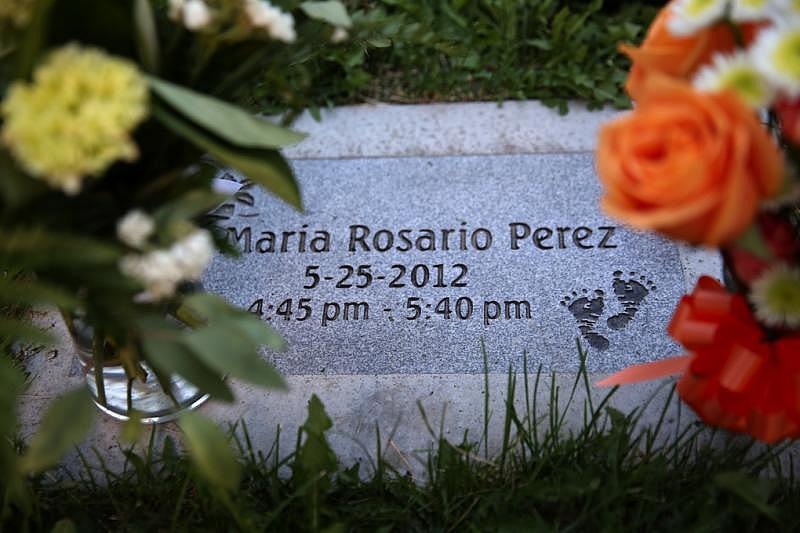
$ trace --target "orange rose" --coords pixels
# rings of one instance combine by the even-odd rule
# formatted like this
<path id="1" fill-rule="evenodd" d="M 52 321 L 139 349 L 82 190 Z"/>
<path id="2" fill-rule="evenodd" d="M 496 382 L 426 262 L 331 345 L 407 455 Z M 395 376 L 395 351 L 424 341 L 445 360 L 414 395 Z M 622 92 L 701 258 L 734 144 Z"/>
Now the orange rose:
<path id="1" fill-rule="evenodd" d="M 779 150 L 752 110 L 733 93 L 708 94 L 696 92 L 686 83 L 662 76 L 650 76 L 645 87 L 646 95 L 633 112 L 604 126 L 600 133 L 597 160 L 598 174 L 607 191 L 601 203 L 606 212 L 637 228 L 656 230 L 672 238 L 715 246 L 731 241 L 741 234 L 754 218 L 761 200 L 777 193 L 783 176 L 783 159 Z"/>
<path id="2" fill-rule="evenodd" d="M 661 73 L 675 78 L 688 79 L 703 65 L 709 63 L 713 54 L 731 52 L 736 48 L 735 36 L 727 25 L 719 24 L 701 29 L 695 34 L 685 37 L 677 37 L 672 35 L 667 26 L 667 22 L 671 14 L 672 2 L 660 11 L 652 23 L 642 44 L 639 48 L 626 45 L 621 45 L 620 50 L 631 58 L 633 62 L 625 87 L 632 99 L 639 100 L 642 96 L 642 87 L 647 77 L 654 73 Z M 750 42 L 763 24 L 749 23 L 741 26 L 745 42 Z"/>

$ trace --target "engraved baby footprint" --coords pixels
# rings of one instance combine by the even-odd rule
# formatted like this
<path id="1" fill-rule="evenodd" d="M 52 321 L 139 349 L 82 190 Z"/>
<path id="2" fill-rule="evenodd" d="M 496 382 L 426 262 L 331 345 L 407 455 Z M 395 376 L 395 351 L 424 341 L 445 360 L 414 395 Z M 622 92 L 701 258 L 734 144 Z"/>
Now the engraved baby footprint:
<path id="1" fill-rule="evenodd" d="M 606 350 L 609 346 L 609 342 L 607 338 L 599 334 L 595 331 L 595 327 L 605 307 L 604 294 L 603 290 L 598 290 L 594 291 L 594 298 L 587 295 L 588 291 L 585 288 L 580 295 L 574 290 L 571 295 L 566 296 L 559 302 L 568 309 L 578 324 L 578 328 L 583 336 L 591 347 L 600 350 Z"/>
<path id="2" fill-rule="evenodd" d="M 623 307 L 623 311 L 607 319 L 607 323 L 608 327 L 614 330 L 621 330 L 627 327 L 633 319 L 651 291 L 655 291 L 656 287 L 653 282 L 644 276 L 636 277 L 636 272 L 630 272 L 628 279 L 623 279 L 623 271 L 617 271 L 613 273 L 614 279 L 612 283 L 612 288 L 618 300 Z"/>

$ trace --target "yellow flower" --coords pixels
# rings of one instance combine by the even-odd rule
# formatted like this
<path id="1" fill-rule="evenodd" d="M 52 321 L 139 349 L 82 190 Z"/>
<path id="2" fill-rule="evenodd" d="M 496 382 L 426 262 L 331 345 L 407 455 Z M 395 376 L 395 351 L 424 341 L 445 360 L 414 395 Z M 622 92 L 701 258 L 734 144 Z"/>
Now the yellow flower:
<path id="1" fill-rule="evenodd" d="M 30 20 L 36 0 L 0 0 L 0 20 L 8 20 L 14 25 L 20 27 L 26 25 Z"/>
<path id="2" fill-rule="evenodd" d="M 2 139 L 22 167 L 29 173 L 70 194 L 78 193 L 83 177 L 100 175 L 116 160 L 132 161 L 138 157 L 138 150 L 129 133 L 147 115 L 147 83 L 133 64 L 126 60 L 112 57 L 97 49 L 81 47 L 73 44 L 61 48 L 50 54 L 34 74 L 32 83 L 17 82 L 11 86 L 0 110 L 5 121 L 2 131 Z"/>

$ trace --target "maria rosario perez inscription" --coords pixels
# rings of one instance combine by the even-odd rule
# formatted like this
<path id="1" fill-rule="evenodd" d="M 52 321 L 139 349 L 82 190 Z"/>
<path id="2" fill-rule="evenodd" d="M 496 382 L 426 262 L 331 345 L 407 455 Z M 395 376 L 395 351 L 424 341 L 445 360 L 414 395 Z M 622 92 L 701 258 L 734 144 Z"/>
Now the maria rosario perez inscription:
<path id="1" fill-rule="evenodd" d="M 467 222 L 461 222 L 459 228 L 446 228 L 438 230 L 424 228 L 415 230 L 406 228 L 397 230 L 382 228 L 374 231 L 368 226 L 361 224 L 350 225 L 342 249 L 351 252 L 387 252 L 486 251 L 491 249 L 495 241 L 493 232 L 487 228 L 469 229 Z M 510 222 L 508 226 L 508 241 L 511 250 L 519 250 L 527 245 L 539 250 L 566 249 L 572 247 L 588 250 L 594 248 L 604 249 L 615 248 L 614 236 L 617 228 L 613 226 L 599 226 L 594 228 L 587 226 L 533 226 L 524 222 Z M 326 253 L 332 251 L 333 234 L 327 229 L 312 229 L 305 223 L 300 229 L 279 231 L 267 230 L 257 231 L 251 226 L 227 228 L 229 240 L 239 246 L 242 253 Z"/>

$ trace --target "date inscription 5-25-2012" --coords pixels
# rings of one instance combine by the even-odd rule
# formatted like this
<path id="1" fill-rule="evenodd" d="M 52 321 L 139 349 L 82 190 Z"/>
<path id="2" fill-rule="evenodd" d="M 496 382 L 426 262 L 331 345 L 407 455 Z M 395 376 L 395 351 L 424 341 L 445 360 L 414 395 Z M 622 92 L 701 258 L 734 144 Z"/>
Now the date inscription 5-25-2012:
<path id="1" fill-rule="evenodd" d="M 418 288 L 429 286 L 440 288 L 451 287 L 467 287 L 466 277 L 468 273 L 468 268 L 465 264 L 457 263 L 452 265 L 438 264 L 431 265 L 419 264 L 408 267 L 402 264 L 392 264 L 389 271 L 384 273 L 373 271 L 373 266 L 369 264 L 359 265 L 339 265 L 336 277 L 329 272 L 322 272 L 320 265 L 307 265 L 305 272 L 306 284 L 302 285 L 304 289 L 314 289 L 324 282 L 335 283 L 334 287 L 346 289 L 351 288 L 365 289 L 370 287 L 375 282 L 382 282 L 388 280 L 387 287 L 392 288 L 403 288 L 407 286 L 412 286 Z"/>

